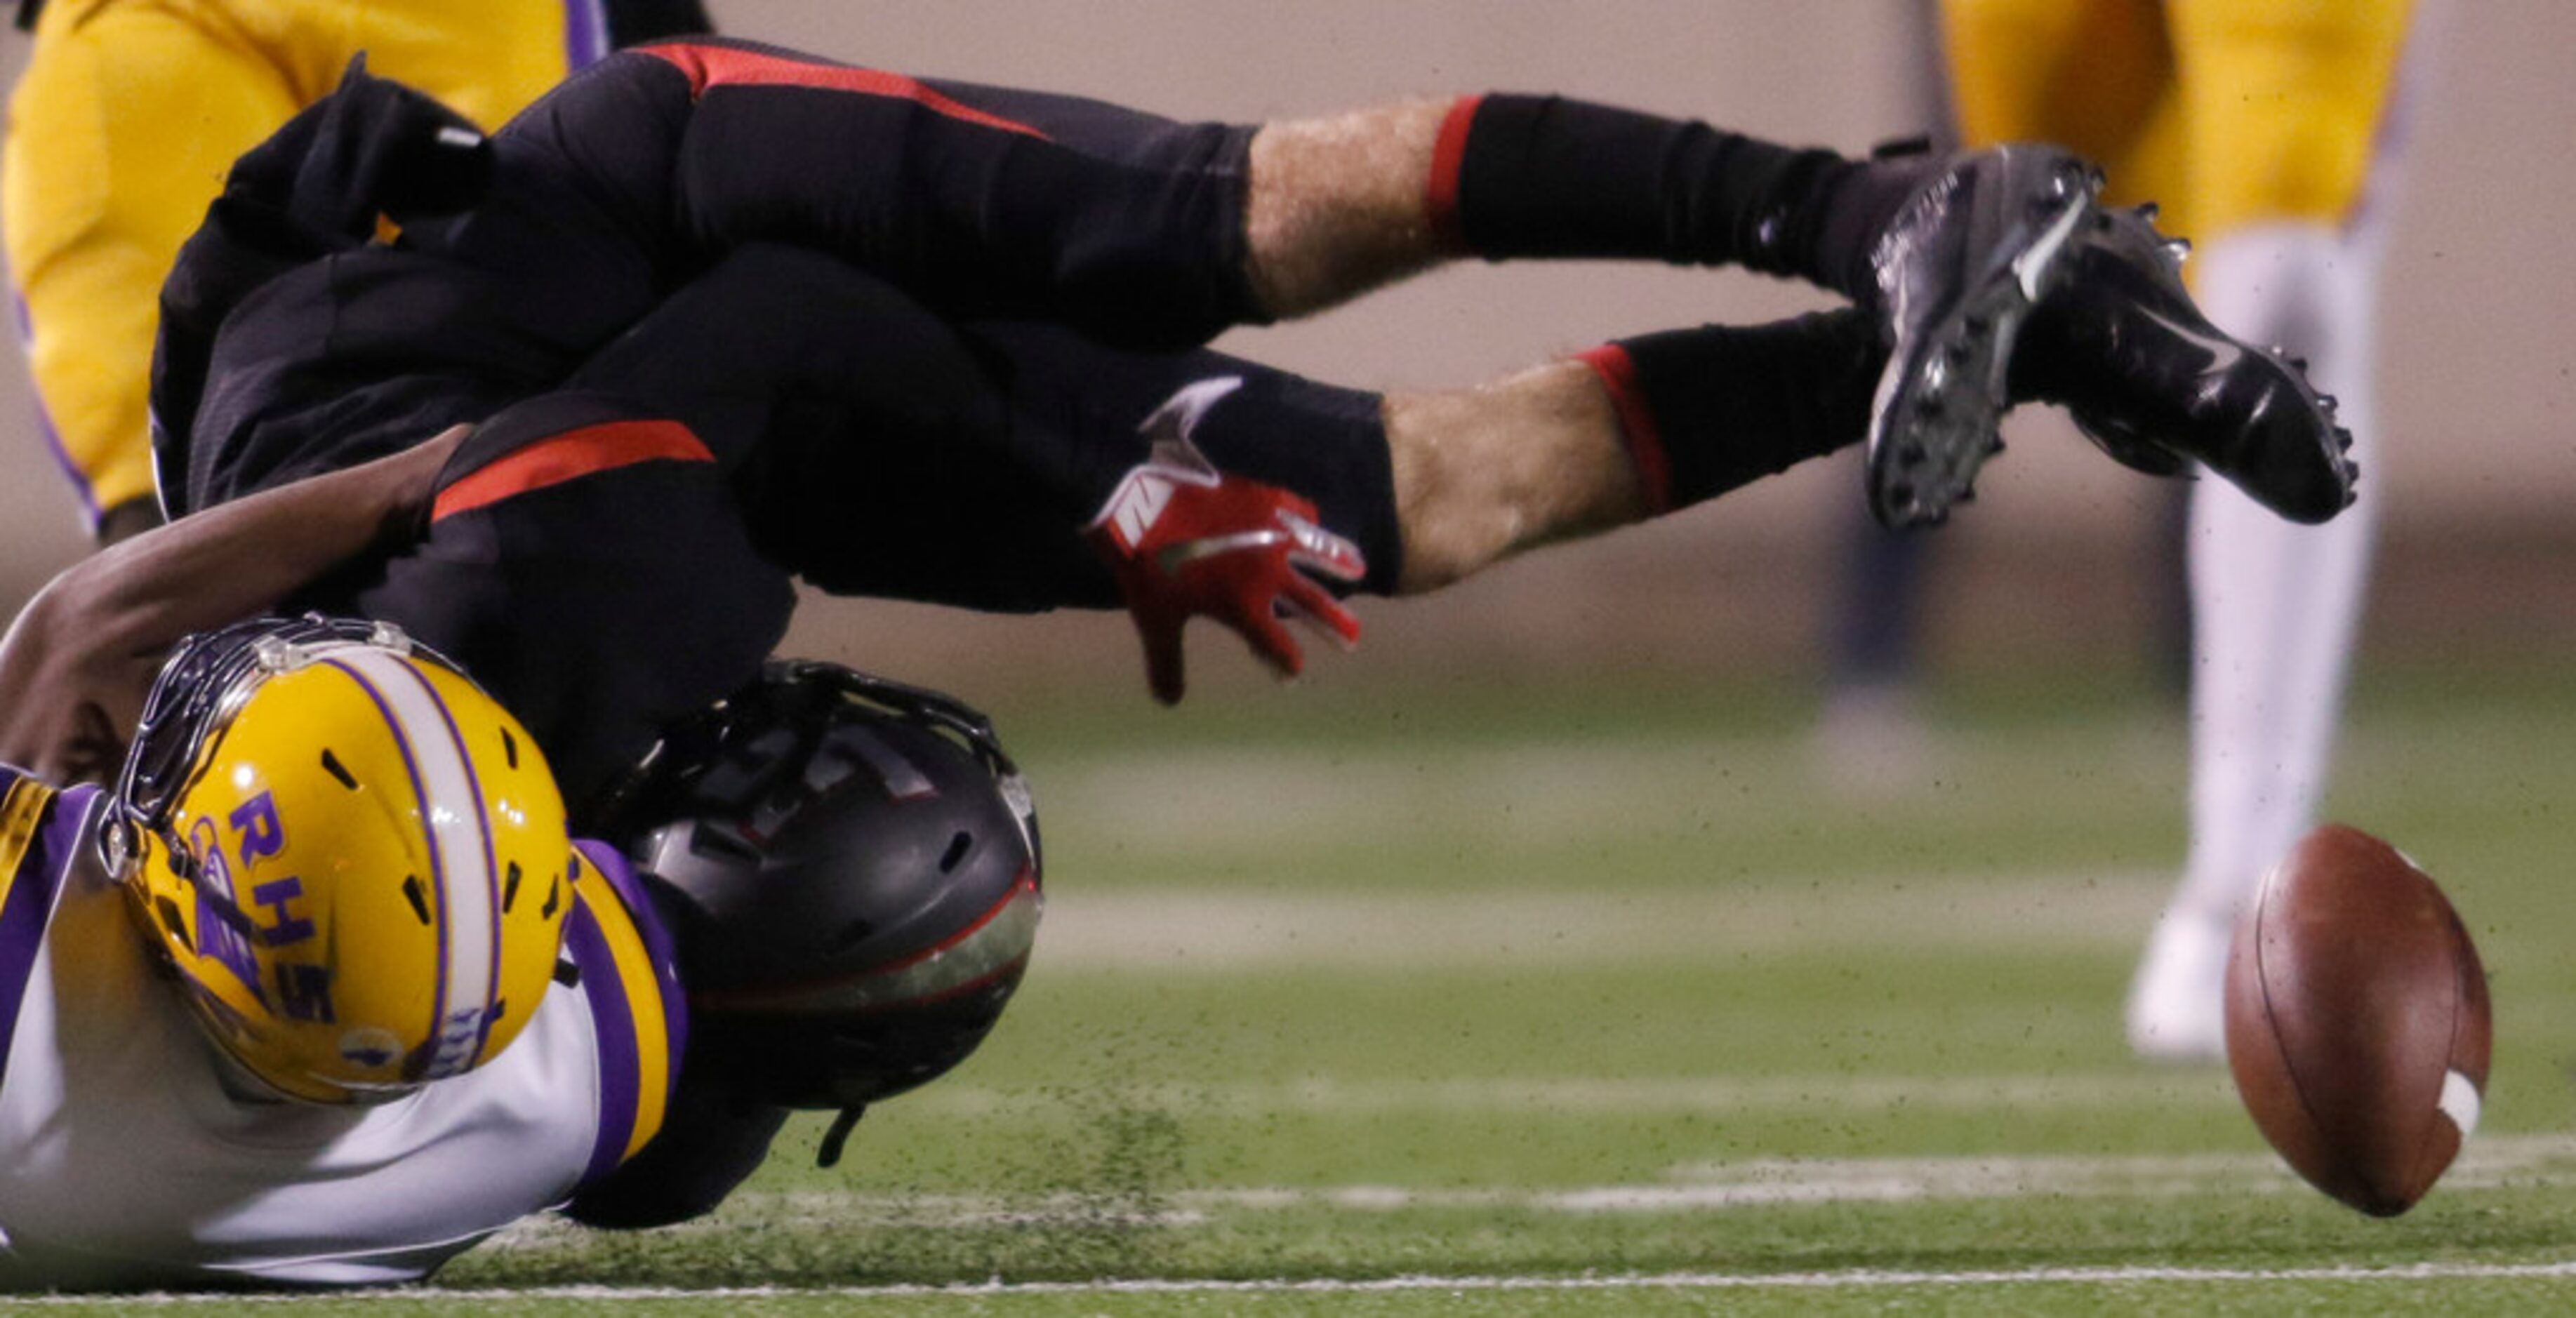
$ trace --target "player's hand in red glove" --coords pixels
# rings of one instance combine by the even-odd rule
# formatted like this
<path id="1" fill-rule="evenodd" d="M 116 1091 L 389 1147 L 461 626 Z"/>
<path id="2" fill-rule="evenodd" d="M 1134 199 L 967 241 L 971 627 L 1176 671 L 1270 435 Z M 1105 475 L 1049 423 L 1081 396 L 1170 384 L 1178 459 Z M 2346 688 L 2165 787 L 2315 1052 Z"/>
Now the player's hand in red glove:
<path id="1" fill-rule="evenodd" d="M 1191 616 L 1211 616 L 1244 636 L 1257 655 L 1287 677 L 1302 671 L 1302 654 L 1282 619 L 1306 623 L 1347 650 L 1357 643 L 1361 624 L 1315 578 L 1355 582 L 1365 577 L 1365 561 L 1355 544 L 1321 526 L 1314 504 L 1288 490 L 1222 473 L 1191 442 L 1191 434 L 1208 408 L 1241 384 L 1235 377 L 1199 381 L 1177 393 L 1139 427 L 1154 438 L 1147 460 L 1127 472 L 1085 534 L 1114 573 L 1145 648 L 1149 682 L 1157 700 L 1176 703 L 1184 691 L 1182 629 Z"/>

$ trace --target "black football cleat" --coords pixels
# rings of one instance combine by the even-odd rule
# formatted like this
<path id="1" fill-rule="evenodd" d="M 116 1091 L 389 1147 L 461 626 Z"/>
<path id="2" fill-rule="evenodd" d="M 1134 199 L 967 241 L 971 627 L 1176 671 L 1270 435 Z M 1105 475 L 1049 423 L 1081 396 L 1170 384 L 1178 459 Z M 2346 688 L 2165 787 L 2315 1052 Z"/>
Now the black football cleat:
<path id="1" fill-rule="evenodd" d="M 2014 396 L 2062 404 L 2085 434 L 2114 458 L 2149 474 L 2176 475 L 2196 461 L 2235 484 L 2262 505 L 2290 521 L 2325 522 L 2353 502 L 2357 469 L 2348 456 L 2352 437 L 2336 423 L 2332 398 L 2319 394 L 2305 378 L 2303 363 L 2240 343 L 2202 317 L 2178 276 L 2187 244 L 2158 235 L 2150 206 L 2131 211 L 2097 211 L 2067 245 L 2063 286 L 2029 318 L 2010 371 Z"/>
<path id="2" fill-rule="evenodd" d="M 2054 147 L 2014 145 L 1952 157 L 1897 213 L 1870 253 L 1890 355 L 1874 397 L 1866 441 L 1869 505 L 1879 522 L 1894 527 L 1941 521 L 1953 503 L 1967 497 L 1980 465 L 2000 448 L 1996 425 L 2011 401 L 2006 388 L 2015 341 L 2027 315 L 2060 283 L 2063 247 L 2091 209 L 2100 176 L 2090 165 Z"/>

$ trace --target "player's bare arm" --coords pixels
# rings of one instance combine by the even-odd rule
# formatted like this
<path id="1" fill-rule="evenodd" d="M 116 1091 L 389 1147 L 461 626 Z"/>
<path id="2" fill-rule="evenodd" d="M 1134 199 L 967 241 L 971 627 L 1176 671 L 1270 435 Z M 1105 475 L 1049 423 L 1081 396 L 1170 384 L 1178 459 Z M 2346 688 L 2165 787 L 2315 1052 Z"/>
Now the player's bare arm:
<path id="1" fill-rule="evenodd" d="M 0 762 L 22 765 L 55 784 L 106 780 L 119 762 L 153 676 L 170 648 L 186 634 L 230 623 L 276 605 L 294 591 L 360 554 L 413 531 L 427 507 L 439 470 L 468 429 L 460 425 L 404 452 L 216 507 L 127 540 L 60 573 L 26 606 L 0 643 Z"/>

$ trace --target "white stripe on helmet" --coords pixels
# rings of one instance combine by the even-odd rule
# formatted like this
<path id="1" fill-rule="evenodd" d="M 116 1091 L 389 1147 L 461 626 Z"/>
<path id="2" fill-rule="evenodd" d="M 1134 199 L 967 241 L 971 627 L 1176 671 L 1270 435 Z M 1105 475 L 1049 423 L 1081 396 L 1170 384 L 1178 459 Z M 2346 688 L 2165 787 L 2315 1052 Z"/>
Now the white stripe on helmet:
<path id="1" fill-rule="evenodd" d="M 425 826 L 436 851 L 432 874 L 423 875 L 445 948 L 437 998 L 440 1018 L 430 1024 L 437 1044 L 421 1078 L 434 1079 L 470 1070 L 478 1055 L 498 985 L 501 887 L 485 799 L 460 730 L 446 703 L 415 662 L 377 647 L 355 645 L 318 647 L 313 658 L 334 663 L 358 678 L 380 701 L 413 769 Z"/>

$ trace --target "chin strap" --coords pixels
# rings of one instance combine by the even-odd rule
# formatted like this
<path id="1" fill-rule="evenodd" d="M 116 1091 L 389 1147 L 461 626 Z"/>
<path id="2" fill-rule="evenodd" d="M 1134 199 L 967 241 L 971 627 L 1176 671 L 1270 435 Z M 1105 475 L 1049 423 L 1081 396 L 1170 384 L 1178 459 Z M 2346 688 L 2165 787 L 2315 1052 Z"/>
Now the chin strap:
<path id="1" fill-rule="evenodd" d="M 827 1169 L 836 1165 L 842 1156 L 847 1139 L 865 1111 L 865 1105 L 852 1105 L 841 1110 L 823 1136 L 818 1152 L 817 1168 Z"/>

